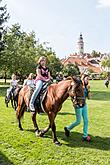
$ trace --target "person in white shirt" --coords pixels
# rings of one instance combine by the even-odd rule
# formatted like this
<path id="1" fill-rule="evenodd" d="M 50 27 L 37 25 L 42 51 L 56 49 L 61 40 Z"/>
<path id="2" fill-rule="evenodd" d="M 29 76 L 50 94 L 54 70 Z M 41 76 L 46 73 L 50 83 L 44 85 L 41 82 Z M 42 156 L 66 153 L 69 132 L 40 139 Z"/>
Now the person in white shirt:
<path id="1" fill-rule="evenodd" d="M 24 80 L 23 87 L 26 85 L 27 85 L 32 88 L 34 88 L 35 83 L 34 85 L 33 73 L 30 73 L 28 77 L 26 77 L 28 78 Z"/>
<path id="2" fill-rule="evenodd" d="M 16 75 L 14 74 L 12 74 L 12 79 L 10 83 L 10 88 L 7 89 L 7 99 L 9 102 L 10 98 L 10 93 L 14 91 L 18 86 L 18 83 L 16 79 Z"/>
<path id="3" fill-rule="evenodd" d="M 33 77 L 33 73 L 30 73 L 27 78 L 27 79 L 24 80 L 23 87 L 27 85 L 28 86 L 33 89 L 35 86 L 34 80 Z M 28 103 L 27 108 L 27 112 L 30 112 L 29 104 L 29 100 L 28 102 L 27 105 Z"/>

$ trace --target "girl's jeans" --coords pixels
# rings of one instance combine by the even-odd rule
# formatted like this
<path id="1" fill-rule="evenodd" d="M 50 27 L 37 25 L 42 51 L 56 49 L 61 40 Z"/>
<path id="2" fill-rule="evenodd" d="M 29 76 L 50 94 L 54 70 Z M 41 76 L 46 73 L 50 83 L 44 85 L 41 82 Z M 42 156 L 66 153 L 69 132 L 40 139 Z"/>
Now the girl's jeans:
<path id="1" fill-rule="evenodd" d="M 32 95 L 30 102 L 30 107 L 33 105 L 34 106 L 35 101 L 43 85 L 43 81 L 42 80 L 38 80 L 36 84 L 36 88 Z"/>
<path id="2" fill-rule="evenodd" d="M 88 135 L 88 111 L 86 103 L 85 106 L 81 108 L 75 108 L 76 116 L 76 121 L 71 124 L 71 125 L 66 128 L 69 130 L 70 130 L 75 127 L 81 123 L 81 119 L 83 116 L 83 123 L 84 121 L 83 130 L 83 137 L 87 137 Z"/>

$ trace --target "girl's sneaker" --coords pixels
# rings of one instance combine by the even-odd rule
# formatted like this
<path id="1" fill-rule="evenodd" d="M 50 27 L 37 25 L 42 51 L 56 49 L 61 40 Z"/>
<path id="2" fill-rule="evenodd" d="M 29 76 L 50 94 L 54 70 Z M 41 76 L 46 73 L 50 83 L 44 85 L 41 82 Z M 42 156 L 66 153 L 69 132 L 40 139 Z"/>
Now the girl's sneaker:
<path id="1" fill-rule="evenodd" d="M 89 136 L 85 137 L 83 137 L 82 141 L 85 141 L 90 142 L 91 141 L 91 137 Z"/>
<path id="2" fill-rule="evenodd" d="M 68 127 L 64 127 L 65 133 L 65 134 L 68 138 L 70 134 L 70 131 L 66 128 Z"/>

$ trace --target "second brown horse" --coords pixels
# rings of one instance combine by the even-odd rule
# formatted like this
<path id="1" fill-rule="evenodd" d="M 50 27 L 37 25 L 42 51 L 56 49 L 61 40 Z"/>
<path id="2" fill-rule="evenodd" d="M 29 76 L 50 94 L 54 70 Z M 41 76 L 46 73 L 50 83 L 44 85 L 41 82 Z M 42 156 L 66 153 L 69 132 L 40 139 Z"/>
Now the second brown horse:
<path id="1" fill-rule="evenodd" d="M 48 116 L 49 120 L 49 126 L 43 130 L 41 132 L 39 129 L 36 120 L 36 115 L 38 111 L 36 108 L 36 113 L 32 114 L 32 120 L 33 122 L 36 135 L 41 136 L 43 136 L 51 127 L 53 136 L 53 141 L 56 145 L 60 145 L 60 143 L 57 138 L 56 134 L 55 117 L 62 107 L 63 102 L 70 96 L 74 106 L 76 105 L 83 106 L 85 103 L 83 88 L 81 81 L 79 80 L 75 77 L 70 77 L 65 80 L 63 80 L 57 84 L 52 84 L 48 87 L 47 92 L 47 94 L 44 99 L 43 104 L 44 109 Z M 16 111 L 16 115 L 19 122 L 19 127 L 22 131 L 23 130 L 22 128 L 21 121 L 20 121 L 25 111 L 27 106 L 29 103 L 29 98 L 30 92 L 29 88 L 23 87 L 19 94 L 18 102 L 18 106 Z"/>

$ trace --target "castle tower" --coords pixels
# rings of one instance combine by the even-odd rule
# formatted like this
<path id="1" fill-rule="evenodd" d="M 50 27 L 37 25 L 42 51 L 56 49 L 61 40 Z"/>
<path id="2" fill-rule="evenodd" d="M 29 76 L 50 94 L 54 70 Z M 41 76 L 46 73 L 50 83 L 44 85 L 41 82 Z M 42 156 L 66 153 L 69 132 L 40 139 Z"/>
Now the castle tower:
<path id="1" fill-rule="evenodd" d="M 77 45 L 78 51 L 78 55 L 82 56 L 84 53 L 84 44 L 83 40 L 82 33 L 80 33 L 80 37 L 78 39 Z"/>

